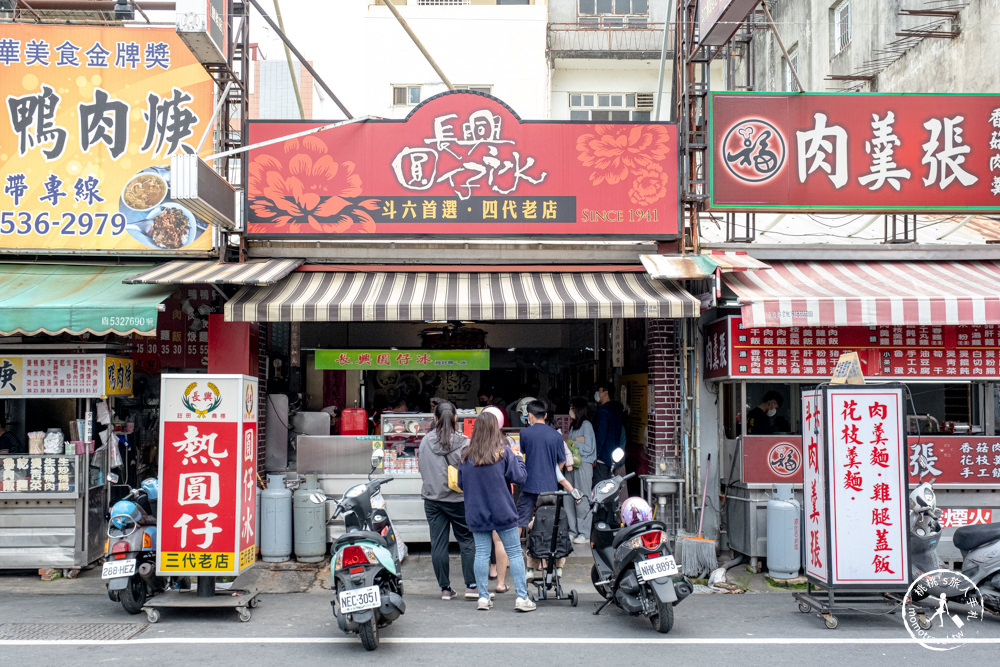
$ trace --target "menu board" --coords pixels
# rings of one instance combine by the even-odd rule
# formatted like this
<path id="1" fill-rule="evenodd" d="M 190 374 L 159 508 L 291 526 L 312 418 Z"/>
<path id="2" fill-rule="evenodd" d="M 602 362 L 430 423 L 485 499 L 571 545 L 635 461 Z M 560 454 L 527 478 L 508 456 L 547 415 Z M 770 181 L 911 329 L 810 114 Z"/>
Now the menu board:
<path id="1" fill-rule="evenodd" d="M 903 433 L 905 407 L 902 387 L 874 387 L 824 388 L 823 407 L 825 414 L 825 444 L 829 501 L 829 581 L 831 585 L 847 587 L 860 586 L 905 587 L 909 582 L 907 511 L 908 484 L 906 443 Z"/>
<path id="2" fill-rule="evenodd" d="M 133 381 L 133 363 L 131 359 L 101 355 L 38 355 L 12 356 L 0 355 L 0 398 L 28 397 L 33 398 L 57 398 L 90 397 L 131 394 Z"/>
<path id="3" fill-rule="evenodd" d="M 138 369 L 148 373 L 156 373 L 162 369 L 207 370 L 208 344 L 207 313 L 214 309 L 215 292 L 207 288 L 183 288 L 164 302 L 164 310 L 158 314 L 155 337 L 132 335 L 132 348 Z"/>
<path id="4" fill-rule="evenodd" d="M 730 316 L 709 325 L 705 338 L 706 378 L 747 377 L 830 378 L 840 355 L 846 352 L 857 352 L 863 374 L 868 377 L 903 379 L 912 378 L 1000 378 L 1000 325 L 954 326 L 913 326 L 744 328 L 740 316 Z"/>
<path id="5" fill-rule="evenodd" d="M 0 457 L 0 493 L 77 493 L 77 456 L 24 455 L 10 455 Z"/>

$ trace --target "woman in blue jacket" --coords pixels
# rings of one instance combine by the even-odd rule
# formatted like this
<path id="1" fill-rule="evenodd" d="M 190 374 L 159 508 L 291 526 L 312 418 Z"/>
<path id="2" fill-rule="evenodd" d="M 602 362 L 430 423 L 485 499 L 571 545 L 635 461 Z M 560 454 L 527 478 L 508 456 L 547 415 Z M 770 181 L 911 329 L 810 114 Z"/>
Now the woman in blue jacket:
<path id="1" fill-rule="evenodd" d="M 458 473 L 458 482 L 464 493 L 466 522 L 473 535 L 475 543 L 474 571 L 479 595 L 477 609 L 488 610 L 493 606 L 487 589 L 492 532 L 496 531 L 510 560 L 510 568 L 517 597 L 514 609 L 528 613 L 537 607 L 528 596 L 525 569 L 517 526 L 517 513 L 508 485 L 525 483 L 526 472 L 523 460 L 510 449 L 495 417 L 487 412 L 482 412 L 476 419 L 470 443 L 463 451 Z"/>

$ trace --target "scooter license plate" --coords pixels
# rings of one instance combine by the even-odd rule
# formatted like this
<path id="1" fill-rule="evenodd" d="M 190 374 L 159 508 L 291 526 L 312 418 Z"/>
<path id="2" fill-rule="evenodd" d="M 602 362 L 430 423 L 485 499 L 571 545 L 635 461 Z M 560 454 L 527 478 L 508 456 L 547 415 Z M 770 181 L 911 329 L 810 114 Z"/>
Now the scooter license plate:
<path id="1" fill-rule="evenodd" d="M 377 585 L 358 589 L 343 591 L 339 593 L 339 602 L 341 613 L 350 613 L 367 609 L 380 607 L 381 601 L 380 591 Z"/>
<path id="2" fill-rule="evenodd" d="M 647 581 L 665 576 L 675 575 L 679 571 L 674 558 L 672 555 L 661 557 L 637 562 L 635 567 L 638 577 L 643 581 Z"/>
<path id="3" fill-rule="evenodd" d="M 136 559 L 129 559 L 127 560 L 112 560 L 104 562 L 102 568 L 102 579 L 115 578 L 134 575 L 136 567 Z"/>

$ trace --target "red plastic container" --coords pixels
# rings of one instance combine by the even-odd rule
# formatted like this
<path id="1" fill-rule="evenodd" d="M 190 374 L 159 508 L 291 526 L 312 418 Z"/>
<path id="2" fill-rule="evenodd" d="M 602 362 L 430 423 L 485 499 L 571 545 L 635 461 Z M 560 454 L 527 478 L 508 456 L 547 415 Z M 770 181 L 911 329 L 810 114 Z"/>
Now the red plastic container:
<path id="1" fill-rule="evenodd" d="M 340 431 L 341 435 L 368 435 L 368 418 L 367 411 L 362 408 L 348 408 L 341 411 L 340 420 Z"/>

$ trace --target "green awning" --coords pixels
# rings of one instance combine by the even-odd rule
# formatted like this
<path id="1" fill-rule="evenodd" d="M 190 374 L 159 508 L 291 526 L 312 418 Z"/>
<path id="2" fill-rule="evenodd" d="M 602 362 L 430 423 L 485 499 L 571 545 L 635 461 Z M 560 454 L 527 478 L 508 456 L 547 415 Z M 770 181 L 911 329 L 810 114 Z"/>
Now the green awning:
<path id="1" fill-rule="evenodd" d="M 124 335 L 135 333 L 150 335 L 155 334 L 159 304 L 177 288 L 173 286 L 145 285 L 124 285 L 122 281 L 154 265 L 148 264 L 105 266 L 62 264 L 12 264 L 0 264 L 0 334 L 57 334 L 65 332 L 72 334 L 90 333 L 98 335 L 113 333 Z"/>

